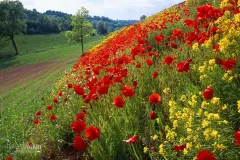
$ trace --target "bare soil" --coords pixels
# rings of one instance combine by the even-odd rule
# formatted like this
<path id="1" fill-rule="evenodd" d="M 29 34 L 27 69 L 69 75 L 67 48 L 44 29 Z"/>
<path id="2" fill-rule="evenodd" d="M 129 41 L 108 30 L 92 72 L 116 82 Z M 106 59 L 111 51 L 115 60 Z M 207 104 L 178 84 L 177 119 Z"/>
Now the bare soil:
<path id="1" fill-rule="evenodd" d="M 3 92 L 5 91 L 3 90 L 14 88 L 23 84 L 27 82 L 32 79 L 36 78 L 40 76 L 44 76 L 47 72 L 52 71 L 58 67 L 63 67 L 66 65 L 65 62 L 52 62 L 54 63 L 49 62 L 47 63 L 32 64 L 21 66 L 15 67 L 13 68 L 0 70 L 0 95 L 2 91 Z"/>

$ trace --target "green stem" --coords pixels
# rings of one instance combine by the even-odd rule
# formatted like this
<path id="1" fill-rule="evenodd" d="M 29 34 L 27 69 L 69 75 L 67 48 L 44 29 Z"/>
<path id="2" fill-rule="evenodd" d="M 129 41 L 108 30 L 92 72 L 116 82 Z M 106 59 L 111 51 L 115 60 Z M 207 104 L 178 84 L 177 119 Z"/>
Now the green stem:
<path id="1" fill-rule="evenodd" d="M 168 160 L 164 154 L 161 156 L 163 156 L 165 160 Z"/>
<path id="2" fill-rule="evenodd" d="M 132 148 L 134 152 L 135 157 L 136 155 L 137 160 L 140 160 L 140 158 L 139 158 L 137 153 L 136 152 L 135 148 L 133 144 L 131 144 Z"/>

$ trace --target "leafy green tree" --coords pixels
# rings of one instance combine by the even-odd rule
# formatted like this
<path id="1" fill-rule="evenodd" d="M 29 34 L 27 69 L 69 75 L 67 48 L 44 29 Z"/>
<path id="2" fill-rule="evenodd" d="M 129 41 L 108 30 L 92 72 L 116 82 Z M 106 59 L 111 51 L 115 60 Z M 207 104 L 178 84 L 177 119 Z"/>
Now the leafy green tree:
<path id="1" fill-rule="evenodd" d="M 140 18 L 141 21 L 145 20 L 147 16 L 146 15 L 142 15 Z"/>
<path id="2" fill-rule="evenodd" d="M 16 34 L 23 33 L 26 31 L 26 17 L 22 3 L 18 1 L 13 1 L 5 0 L 0 2 L 0 38 L 6 38 L 11 41 L 16 53 L 15 55 L 17 55 L 19 54 L 18 50 L 17 45 L 14 39 Z"/>
<path id="3" fill-rule="evenodd" d="M 89 12 L 86 8 L 82 7 L 78 10 L 76 14 L 72 17 L 72 21 L 71 26 L 73 27 L 72 31 L 67 31 L 65 35 L 68 40 L 72 42 L 80 42 L 82 46 L 82 53 L 84 53 L 84 48 L 83 43 L 85 38 L 90 37 L 93 32 L 93 27 L 91 23 L 87 20 L 87 15 L 88 17 Z"/>
<path id="4" fill-rule="evenodd" d="M 98 33 L 101 34 L 106 34 L 108 32 L 108 28 L 109 26 L 108 22 L 105 22 L 101 20 L 99 21 L 98 21 L 96 26 L 97 30 Z"/>

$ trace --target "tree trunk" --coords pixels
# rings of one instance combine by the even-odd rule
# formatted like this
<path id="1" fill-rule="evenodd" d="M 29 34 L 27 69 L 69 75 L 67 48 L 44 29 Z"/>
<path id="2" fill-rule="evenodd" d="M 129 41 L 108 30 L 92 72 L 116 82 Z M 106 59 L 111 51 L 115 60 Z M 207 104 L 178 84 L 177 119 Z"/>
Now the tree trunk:
<path id="1" fill-rule="evenodd" d="M 16 53 L 15 56 L 19 54 L 16 43 L 15 44 L 14 37 L 12 37 L 11 40 Z"/>
<path id="2" fill-rule="evenodd" d="M 82 50 L 82 54 L 84 54 L 84 50 L 83 39 L 81 39 Z"/>

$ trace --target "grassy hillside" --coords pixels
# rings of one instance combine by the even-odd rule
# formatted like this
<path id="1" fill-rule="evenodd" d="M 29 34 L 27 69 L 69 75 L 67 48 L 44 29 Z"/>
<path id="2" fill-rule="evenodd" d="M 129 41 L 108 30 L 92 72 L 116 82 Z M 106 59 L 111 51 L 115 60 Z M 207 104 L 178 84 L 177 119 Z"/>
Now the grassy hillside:
<path id="1" fill-rule="evenodd" d="M 6 151 L 13 151 L 15 147 L 23 142 L 23 139 L 27 137 L 27 131 L 32 121 L 32 114 L 36 109 L 40 108 L 48 102 L 41 99 L 48 96 L 56 87 L 53 85 L 64 76 L 64 72 L 70 70 L 81 54 L 81 46 L 78 44 L 59 43 L 65 40 L 63 33 L 58 35 L 47 35 L 47 37 L 37 35 L 30 38 L 26 36 L 29 40 L 22 44 L 23 45 L 28 47 L 28 51 L 33 51 L 33 53 L 28 53 L 26 52 L 15 57 L 14 58 L 1 60 L 0 69 L 6 68 L 0 73 L 9 74 L 8 71 L 15 69 L 16 66 L 28 66 L 31 64 L 43 64 L 47 66 L 47 70 L 45 69 L 42 74 L 37 74 L 33 77 L 30 78 L 26 77 L 22 81 L 17 87 L 12 88 L 12 84 L 9 86 L 0 85 L 0 90 L 0 138 L 0 159 L 6 155 Z M 86 51 L 100 42 L 104 38 L 101 36 L 97 36 L 93 37 L 88 37 L 84 46 Z M 36 50 L 40 50 L 42 46 L 43 51 L 35 52 Z M 12 83 L 16 83 L 20 79 L 16 79 Z M 47 40 L 51 38 L 51 42 Z"/>
<path id="2" fill-rule="evenodd" d="M 65 39 L 64 33 L 59 33 L 61 34 L 39 35 L 31 35 L 19 36 L 17 37 L 17 41 L 19 48 L 20 55 L 8 58 L 0 59 L 0 69 L 19 66 L 21 65 L 39 63 L 48 62 L 53 60 L 60 61 L 64 60 L 67 58 L 71 57 L 76 56 L 76 52 L 77 51 L 81 48 L 80 44 L 76 44 L 68 43 L 66 37 Z M 85 50 L 87 50 L 92 46 L 97 43 L 101 41 L 102 37 L 103 36 L 92 36 L 94 37 L 89 37 L 85 42 Z M 13 50 L 12 46 L 7 46 L 2 49 L 0 49 L 0 55 L 9 54 L 12 49 L 13 52 Z M 80 56 L 80 54 L 77 55 L 78 56 Z"/>
<path id="3" fill-rule="evenodd" d="M 57 157 L 63 152 L 67 154 L 76 153 L 74 159 L 136 160 L 156 160 L 160 159 L 169 160 L 180 159 L 214 160 L 219 159 L 239 160 L 240 156 L 239 148 L 240 144 L 240 64 L 239 60 L 240 40 L 240 1 L 221 0 L 187 0 L 186 2 L 175 6 L 158 13 L 137 24 L 125 28 L 108 36 L 108 38 L 80 58 L 71 71 L 55 84 L 56 89 L 47 96 L 42 108 L 32 113 L 32 127 L 26 132 L 24 144 L 42 145 L 39 155 L 28 154 L 24 146 L 19 148 L 15 151 L 6 151 L 15 158 L 38 159 L 38 157 Z"/>

